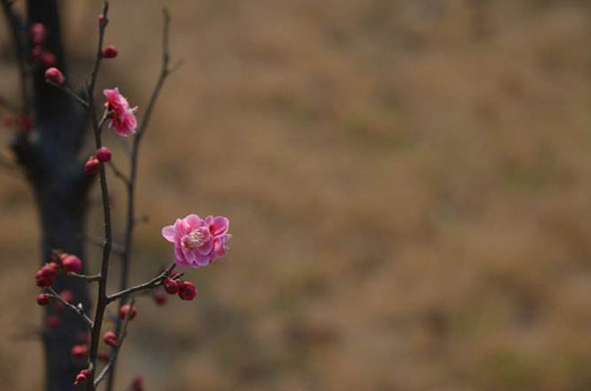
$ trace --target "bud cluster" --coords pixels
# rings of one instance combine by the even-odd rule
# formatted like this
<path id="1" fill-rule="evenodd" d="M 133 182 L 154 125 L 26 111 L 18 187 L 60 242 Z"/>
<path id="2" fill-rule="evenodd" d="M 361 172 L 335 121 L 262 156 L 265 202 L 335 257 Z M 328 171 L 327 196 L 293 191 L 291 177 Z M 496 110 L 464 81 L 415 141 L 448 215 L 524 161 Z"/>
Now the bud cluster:
<path id="1" fill-rule="evenodd" d="M 31 51 L 30 53 L 32 61 L 39 64 L 45 68 L 56 67 L 57 61 L 55 54 L 48 50 L 45 45 L 48 33 L 46 26 L 41 23 L 33 23 L 29 28 L 29 35 L 31 42 Z"/>
<path id="2" fill-rule="evenodd" d="M 102 147 L 96 150 L 94 155 L 90 156 L 85 163 L 84 168 L 84 173 L 89 176 L 94 176 L 99 172 L 100 168 L 100 163 L 105 163 L 111 161 L 112 153 L 110 149 L 106 147 Z"/>
<path id="3" fill-rule="evenodd" d="M 166 293 L 170 295 L 178 295 L 180 299 L 187 301 L 193 300 L 197 295 L 198 291 L 194 284 L 190 282 L 179 279 L 175 279 L 174 276 L 171 278 L 169 277 L 163 280 L 162 285 Z"/>
<path id="4" fill-rule="evenodd" d="M 61 271 L 67 274 L 70 273 L 79 273 L 82 269 L 82 262 L 79 257 L 71 254 L 55 252 L 48 263 L 42 266 L 37 272 L 35 276 L 36 285 L 42 288 L 47 288 L 53 285 L 58 274 Z M 47 304 L 44 299 L 38 298 L 38 303 L 42 305 Z"/>

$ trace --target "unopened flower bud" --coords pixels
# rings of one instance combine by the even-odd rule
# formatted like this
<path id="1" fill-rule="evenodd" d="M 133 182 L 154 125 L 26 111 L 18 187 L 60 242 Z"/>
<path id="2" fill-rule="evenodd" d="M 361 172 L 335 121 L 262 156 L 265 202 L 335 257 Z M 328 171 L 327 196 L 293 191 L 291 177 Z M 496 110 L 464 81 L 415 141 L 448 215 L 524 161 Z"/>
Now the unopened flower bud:
<path id="1" fill-rule="evenodd" d="M 74 255 L 68 255 L 62 258 L 62 266 L 66 273 L 72 272 L 75 273 L 79 273 L 82 269 L 82 262 L 80 258 Z"/>
<path id="2" fill-rule="evenodd" d="M 61 319 L 59 316 L 55 315 L 52 315 L 48 317 L 46 321 L 47 327 L 53 329 L 58 327 L 61 323 Z"/>
<path id="3" fill-rule="evenodd" d="M 85 357 L 87 355 L 88 351 L 88 346 L 86 345 L 76 345 L 72 347 L 71 352 L 72 356 L 79 358 Z"/>
<path id="4" fill-rule="evenodd" d="M 57 64 L 57 60 L 56 56 L 52 53 L 46 50 L 43 50 L 39 56 L 38 60 L 39 60 L 42 65 L 46 68 L 55 67 Z"/>
<path id="5" fill-rule="evenodd" d="M 179 284 L 179 290 L 178 294 L 181 299 L 186 301 L 190 301 L 194 299 L 197 295 L 198 294 L 197 289 L 193 283 L 186 281 L 179 281 L 178 286 Z"/>
<path id="6" fill-rule="evenodd" d="M 37 302 L 40 306 L 44 306 L 48 304 L 50 301 L 52 297 L 51 295 L 44 293 L 37 295 Z"/>
<path id="7" fill-rule="evenodd" d="M 37 272 L 35 278 L 37 286 L 42 287 L 48 287 L 53 285 L 59 266 L 54 263 L 47 263 Z"/>
<path id="8" fill-rule="evenodd" d="M 110 359 L 110 353 L 107 351 L 99 351 L 97 354 L 98 361 L 99 360 L 103 362 L 108 362 Z"/>
<path id="9" fill-rule="evenodd" d="M 115 46 L 111 45 L 109 45 L 103 49 L 102 54 L 103 58 L 112 59 L 110 58 L 115 58 L 118 54 L 118 50 Z"/>
<path id="10" fill-rule="evenodd" d="M 65 301 L 69 303 L 72 303 L 74 300 L 74 296 L 72 292 L 68 290 L 62 290 L 64 291 L 60 292 L 60 297 Z"/>
<path id="11" fill-rule="evenodd" d="M 106 15 L 100 14 L 98 17 L 99 26 L 100 25 L 104 27 L 108 24 L 108 19 L 104 16 Z"/>
<path id="12" fill-rule="evenodd" d="M 104 163 L 110 161 L 112 156 L 112 153 L 110 149 L 106 147 L 100 147 L 96 152 L 96 157 L 99 161 L 100 162 Z"/>
<path id="13" fill-rule="evenodd" d="M 169 294 L 174 295 L 178 293 L 179 291 L 179 283 L 176 281 L 170 278 L 166 278 L 163 282 L 163 286 L 165 291 Z"/>
<path id="14" fill-rule="evenodd" d="M 45 26 L 41 23 L 34 23 L 30 28 L 30 36 L 32 41 L 35 45 L 39 45 L 43 43 L 45 41 L 46 37 L 46 30 Z"/>
<path id="15" fill-rule="evenodd" d="M 87 381 L 89 374 L 90 376 L 90 371 L 87 369 L 83 369 L 85 370 L 80 371 L 76 376 L 74 384 L 77 385 L 83 383 Z"/>
<path id="16" fill-rule="evenodd" d="M 74 296 L 72 292 L 68 290 L 63 290 L 59 295 L 61 299 L 68 303 L 73 303 L 74 299 Z M 64 311 L 66 307 L 64 303 L 61 301 L 56 301 L 54 305 L 55 310 L 59 312 Z"/>
<path id="17" fill-rule="evenodd" d="M 108 332 L 106 332 L 103 337 L 103 341 L 109 346 L 114 347 L 118 346 L 117 336 L 114 332 L 110 331 Z"/>
<path id="18" fill-rule="evenodd" d="M 96 175 L 99 171 L 100 168 L 99 161 L 95 156 L 91 156 L 86 162 L 84 166 L 84 170 L 85 174 L 91 176 Z"/>
<path id="19" fill-rule="evenodd" d="M 45 72 L 45 77 L 46 81 L 52 82 L 56 84 L 63 85 L 65 82 L 65 78 L 62 72 L 58 69 L 54 67 L 49 67 Z"/>
<path id="20" fill-rule="evenodd" d="M 144 379 L 140 376 L 136 376 L 133 380 L 131 386 L 131 390 L 134 391 L 144 391 L 143 380 Z"/>
<path id="21" fill-rule="evenodd" d="M 120 313 L 120 317 L 121 319 L 125 319 L 129 316 L 129 320 L 133 320 L 136 317 L 137 313 L 135 307 L 131 307 L 131 305 L 130 304 L 126 304 L 121 307 Z"/>
<path id="22" fill-rule="evenodd" d="M 163 305 L 166 303 L 167 299 L 167 297 L 165 293 L 161 290 L 157 288 L 152 291 L 152 297 L 157 305 Z"/>

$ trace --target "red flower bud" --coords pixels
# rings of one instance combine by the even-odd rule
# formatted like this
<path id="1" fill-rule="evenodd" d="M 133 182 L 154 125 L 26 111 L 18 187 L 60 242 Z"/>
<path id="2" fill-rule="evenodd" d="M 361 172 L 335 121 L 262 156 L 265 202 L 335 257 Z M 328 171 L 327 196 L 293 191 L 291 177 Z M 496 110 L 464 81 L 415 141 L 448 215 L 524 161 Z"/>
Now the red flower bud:
<path id="1" fill-rule="evenodd" d="M 100 14 L 98 17 L 98 19 L 99 25 L 104 26 L 106 26 L 108 23 L 108 19 L 104 16 L 106 15 Z"/>
<path id="2" fill-rule="evenodd" d="M 71 355 L 75 357 L 80 358 L 85 357 L 88 353 L 88 346 L 86 345 L 76 345 L 72 347 L 71 351 Z"/>
<path id="3" fill-rule="evenodd" d="M 61 323 L 61 319 L 60 317 L 56 315 L 52 315 L 47 318 L 47 327 L 53 329 L 58 327 Z"/>
<path id="4" fill-rule="evenodd" d="M 106 147 L 100 147 L 96 152 L 96 157 L 98 161 L 103 163 L 107 162 L 111 160 L 112 154 L 110 149 Z"/>
<path id="5" fill-rule="evenodd" d="M 48 263 L 43 266 L 36 274 L 35 278 L 37 286 L 42 287 L 48 287 L 52 285 L 55 281 L 55 277 L 59 268 L 55 263 Z"/>
<path id="6" fill-rule="evenodd" d="M 135 307 L 132 307 L 128 304 L 126 304 L 121 307 L 120 314 L 120 318 L 122 319 L 126 319 L 129 315 L 129 320 L 133 320 L 136 317 L 137 313 Z"/>
<path id="7" fill-rule="evenodd" d="M 30 36 L 32 41 L 35 45 L 39 45 L 43 43 L 45 41 L 46 35 L 46 30 L 45 26 L 41 23 L 34 23 L 30 28 Z"/>
<path id="8" fill-rule="evenodd" d="M 112 59 L 110 58 L 115 58 L 118 54 L 118 50 L 115 46 L 111 45 L 109 45 L 103 49 L 102 54 L 103 58 Z"/>
<path id="9" fill-rule="evenodd" d="M 103 341 L 109 346 L 114 347 L 118 346 L 117 336 L 114 332 L 110 331 L 108 332 L 106 332 L 103 337 Z"/>
<path id="10" fill-rule="evenodd" d="M 169 294 L 173 295 L 178 293 L 179 291 L 179 284 L 177 281 L 173 280 L 170 278 L 166 278 L 163 282 L 163 286 L 165 291 Z"/>
<path id="11" fill-rule="evenodd" d="M 152 297 L 157 305 L 163 305 L 166 303 L 167 299 L 167 297 L 163 291 L 159 289 L 154 289 L 152 292 Z"/>
<path id="12" fill-rule="evenodd" d="M 62 258 L 61 257 L 62 262 L 62 266 L 64 269 L 66 273 L 72 272 L 77 273 L 79 273 L 82 269 L 82 262 L 80 258 L 74 255 L 68 255 Z"/>
<path id="13" fill-rule="evenodd" d="M 37 295 L 37 303 L 41 306 L 47 305 L 50 301 L 52 297 L 51 295 L 44 293 Z"/>
<path id="14" fill-rule="evenodd" d="M 52 82 L 57 84 L 62 85 L 65 83 L 65 78 L 62 72 L 58 69 L 54 67 L 50 67 L 52 68 L 48 68 L 45 72 L 45 77 L 46 81 Z"/>
<path id="15" fill-rule="evenodd" d="M 140 376 L 136 376 L 133 380 L 131 386 L 131 390 L 134 391 L 144 391 L 143 380 L 144 379 Z"/>
<path id="16" fill-rule="evenodd" d="M 82 344 L 89 344 L 91 339 L 89 334 L 86 332 L 80 331 L 77 336 L 77 340 Z"/>
<path id="17" fill-rule="evenodd" d="M 179 281 L 178 286 L 179 284 L 179 290 L 178 294 L 181 299 L 186 301 L 190 301 L 194 299 L 197 295 L 198 294 L 197 289 L 191 282 L 183 281 Z"/>
<path id="18" fill-rule="evenodd" d="M 77 385 L 86 382 L 89 375 L 90 375 L 90 371 L 87 369 L 83 369 L 85 370 L 80 371 L 76 376 L 74 384 Z"/>
<path id="19" fill-rule="evenodd" d="M 97 354 L 98 361 L 99 360 L 103 362 L 108 362 L 110 359 L 110 352 L 106 351 L 99 351 Z"/>
<path id="20" fill-rule="evenodd" d="M 85 162 L 84 169 L 85 174 L 91 176 L 96 175 L 99 171 L 100 167 L 99 165 L 99 161 L 96 157 L 92 156 Z"/>
<path id="21" fill-rule="evenodd" d="M 43 50 L 39 56 L 38 60 L 39 60 L 42 65 L 46 68 L 55 67 L 57 63 L 57 59 L 55 55 L 49 51 Z"/>
<path id="22" fill-rule="evenodd" d="M 60 292 L 60 297 L 65 301 L 69 303 L 72 303 L 74 300 L 74 296 L 72 292 L 68 290 L 63 290 L 65 291 Z"/>

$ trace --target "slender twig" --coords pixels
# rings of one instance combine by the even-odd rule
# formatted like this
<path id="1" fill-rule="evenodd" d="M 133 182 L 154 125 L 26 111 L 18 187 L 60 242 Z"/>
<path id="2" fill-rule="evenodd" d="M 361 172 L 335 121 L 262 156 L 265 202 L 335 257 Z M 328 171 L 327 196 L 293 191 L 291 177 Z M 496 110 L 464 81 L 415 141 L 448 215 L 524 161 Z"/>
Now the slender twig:
<path id="1" fill-rule="evenodd" d="M 68 302 L 56 292 L 53 288 L 49 287 L 48 290 L 51 294 L 53 298 L 59 301 L 67 307 L 69 308 L 79 315 L 84 321 L 86 325 L 89 329 L 93 329 L 93 322 L 86 314 L 81 304 L 77 306 Z"/>
<path id="2" fill-rule="evenodd" d="M 109 160 L 108 165 L 111 169 L 112 170 L 114 175 L 122 181 L 126 186 L 130 186 L 130 182 L 126 175 L 120 170 L 118 168 L 114 163 L 114 162 Z"/>
<path id="3" fill-rule="evenodd" d="M 172 263 L 168 268 L 157 276 L 150 280 L 146 282 L 110 295 L 107 297 L 107 301 L 110 302 L 124 298 L 135 293 L 143 291 L 152 289 L 161 284 L 163 280 L 169 277 L 175 267 L 175 263 Z"/>
<path id="4" fill-rule="evenodd" d="M 110 209 L 109 196 L 105 166 L 101 162 L 99 169 L 101 191 L 103 208 L 105 236 L 102 259 L 97 301 L 94 324 L 91 335 L 91 344 L 88 358 L 90 373 L 87 383 L 87 391 L 94 391 L 94 384 L 95 368 L 102 324 L 106 307 L 108 303 L 107 298 L 107 283 L 109 267 L 109 261 L 112 245 L 112 233 Z M 94 100 L 94 90 L 99 69 L 102 57 L 102 48 L 106 23 L 99 23 L 99 35 L 97 49 L 97 55 L 94 67 L 91 76 L 91 80 L 87 87 L 88 100 L 90 113 L 90 118 L 94 132 L 96 148 L 98 149 L 102 147 L 102 127 L 106 121 L 105 115 L 99 123 L 97 116 Z M 102 15 L 107 19 L 109 4 L 105 0 Z"/>
<path id="5" fill-rule="evenodd" d="M 127 188 L 127 205 L 126 224 L 124 244 L 125 251 L 121 259 L 120 293 L 128 291 L 129 281 L 130 260 L 133 242 L 133 232 L 137 220 L 135 216 L 135 194 L 139 154 L 139 149 L 142 138 L 148 127 L 154 109 L 164 83 L 173 70 L 170 69 L 169 33 L 170 25 L 170 16 L 166 8 L 163 8 L 162 56 L 162 63 L 160 73 L 133 142 L 130 159 L 130 173 Z M 113 391 L 116 365 L 114 363 L 108 377 L 106 391 Z M 117 297 L 122 299 L 119 304 L 119 309 L 124 304 L 126 296 L 134 292 L 130 292 Z M 117 319 L 116 326 L 116 333 L 121 332 L 121 321 Z M 116 298 L 110 300 L 116 300 Z"/>
<path id="6" fill-rule="evenodd" d="M 103 248 L 105 243 L 105 239 L 103 238 L 92 237 L 87 235 L 82 235 L 82 238 L 90 243 L 100 247 Z M 124 246 L 120 244 L 118 244 L 111 240 L 112 244 L 111 242 L 112 251 L 120 255 L 124 253 Z"/>
<path id="7" fill-rule="evenodd" d="M 98 274 L 94 275 L 89 275 L 79 274 L 74 272 L 70 272 L 66 274 L 67 276 L 72 277 L 83 279 L 88 282 L 95 282 L 100 281 L 102 275 Z"/>
<path id="8" fill-rule="evenodd" d="M 127 313 L 123 321 L 121 330 L 121 334 L 117 334 L 118 336 L 117 346 L 113 347 L 109 361 L 105 366 L 101 372 L 96 378 L 94 382 L 95 389 L 102 381 L 105 377 L 114 367 L 118 357 L 119 352 L 127 335 L 127 330 L 133 308 L 135 302 L 133 298 L 130 302 L 130 309 Z"/>
<path id="9" fill-rule="evenodd" d="M 88 110 L 89 108 L 89 104 L 68 86 L 64 84 L 60 84 L 47 80 L 47 83 L 57 88 L 68 95 L 73 98 L 75 102 L 81 105 L 84 109 Z"/>

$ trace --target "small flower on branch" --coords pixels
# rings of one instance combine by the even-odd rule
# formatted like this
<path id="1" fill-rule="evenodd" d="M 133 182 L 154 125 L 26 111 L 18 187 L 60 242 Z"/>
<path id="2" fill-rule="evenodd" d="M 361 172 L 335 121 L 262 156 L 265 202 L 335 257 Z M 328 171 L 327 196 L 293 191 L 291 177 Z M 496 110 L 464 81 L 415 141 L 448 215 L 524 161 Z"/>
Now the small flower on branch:
<path id="1" fill-rule="evenodd" d="M 126 137 L 136 133 L 137 121 L 134 113 L 137 109 L 137 106 L 130 108 L 129 104 L 126 98 L 121 95 L 118 88 L 106 89 L 103 92 L 108 101 L 105 103 L 106 115 L 108 119 L 107 126 L 121 136 Z"/>
<path id="2" fill-rule="evenodd" d="M 226 244 L 232 236 L 228 234 L 229 226 L 229 219 L 222 216 L 209 216 L 203 219 L 193 213 L 182 219 L 177 219 L 174 225 L 165 226 L 162 230 L 162 235 L 168 241 L 174 243 L 175 247 L 175 261 L 178 266 L 198 268 L 211 264 L 215 259 L 224 257 L 227 251 Z"/>

